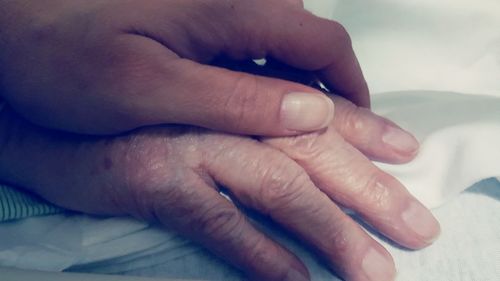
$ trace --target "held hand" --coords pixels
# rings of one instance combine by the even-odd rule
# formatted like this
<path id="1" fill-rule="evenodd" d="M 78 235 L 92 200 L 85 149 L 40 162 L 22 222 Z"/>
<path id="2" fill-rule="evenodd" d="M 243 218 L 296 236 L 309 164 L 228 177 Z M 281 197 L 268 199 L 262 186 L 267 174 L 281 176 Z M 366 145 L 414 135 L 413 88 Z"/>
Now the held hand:
<path id="1" fill-rule="evenodd" d="M 60 0 L 26 1 L 21 0 L 2 3 L 0 10 L 0 93 L 16 111 L 29 120 L 43 126 L 81 133 L 108 134 L 126 131 L 141 126 L 170 123 L 194 125 L 232 133 L 271 136 L 285 136 L 314 131 L 328 126 L 333 114 L 333 105 L 325 96 L 315 89 L 296 83 L 233 71 L 210 65 L 215 59 L 222 58 L 238 61 L 265 57 L 311 73 L 317 77 L 335 93 L 348 97 L 360 105 L 369 106 L 368 89 L 353 51 L 348 34 L 340 24 L 314 16 L 302 8 L 302 1 L 264 0 L 195 1 L 191 0 L 66 1 Z"/>
<path id="2" fill-rule="evenodd" d="M 371 157 L 393 162 L 406 162 L 415 155 L 418 145 L 412 137 L 385 120 L 336 97 L 336 119 L 340 121 L 322 132 L 298 137 L 267 139 L 260 142 L 253 139 L 185 127 L 163 127 L 144 129 L 116 138 L 86 137 L 55 132 L 34 127 L 20 119 L 8 108 L 0 117 L 0 179 L 32 190 L 52 202 L 68 208 L 94 214 L 116 215 L 129 214 L 142 219 L 158 221 L 199 243 L 242 270 L 251 278 L 257 280 L 307 280 L 308 272 L 296 256 L 257 230 L 233 204 L 218 193 L 219 186 L 225 186 L 234 200 L 247 207 L 267 215 L 296 235 L 318 253 L 330 267 L 347 280 L 361 281 L 374 280 L 393 280 L 395 273 L 394 263 L 386 250 L 363 231 L 361 227 L 341 210 L 339 206 L 345 206 L 355 211 L 369 223 L 396 242 L 413 249 L 427 246 L 439 232 L 439 226 L 430 213 L 419 203 L 393 178 L 374 167 L 358 149 Z"/>

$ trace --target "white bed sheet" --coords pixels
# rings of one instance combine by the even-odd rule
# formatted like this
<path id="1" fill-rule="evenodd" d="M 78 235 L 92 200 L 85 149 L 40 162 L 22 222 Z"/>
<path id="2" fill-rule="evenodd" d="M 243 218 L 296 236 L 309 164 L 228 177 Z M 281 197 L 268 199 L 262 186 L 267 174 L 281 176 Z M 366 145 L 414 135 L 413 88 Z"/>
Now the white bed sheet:
<path id="1" fill-rule="evenodd" d="M 377 93 L 394 91 L 419 90 L 447 91 L 476 94 L 500 95 L 500 0 L 370 0 L 305 0 L 306 5 L 317 13 L 336 20 L 344 24 L 351 35 L 354 47 L 372 92 Z"/>

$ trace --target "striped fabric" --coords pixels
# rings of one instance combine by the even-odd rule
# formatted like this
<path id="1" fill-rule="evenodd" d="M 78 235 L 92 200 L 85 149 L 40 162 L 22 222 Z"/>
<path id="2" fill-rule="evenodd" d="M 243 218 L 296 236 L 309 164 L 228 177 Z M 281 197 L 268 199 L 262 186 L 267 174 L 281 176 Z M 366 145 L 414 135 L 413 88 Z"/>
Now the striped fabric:
<path id="1" fill-rule="evenodd" d="M 0 222 L 25 218 L 35 216 L 49 215 L 63 212 L 63 209 L 55 206 L 31 194 L 9 186 L 0 184 Z M 0 101 L 0 113 L 5 105 L 1 98 Z"/>
<path id="2" fill-rule="evenodd" d="M 53 205 L 33 195 L 15 188 L 0 184 L 0 222 L 25 218 L 35 216 L 49 215 L 63 212 L 63 209 Z"/>

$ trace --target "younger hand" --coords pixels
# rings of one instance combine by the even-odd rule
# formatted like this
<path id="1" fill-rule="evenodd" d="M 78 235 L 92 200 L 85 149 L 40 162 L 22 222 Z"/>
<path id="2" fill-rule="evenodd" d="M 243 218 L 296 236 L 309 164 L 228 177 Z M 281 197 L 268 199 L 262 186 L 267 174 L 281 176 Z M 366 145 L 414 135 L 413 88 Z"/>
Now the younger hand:
<path id="1" fill-rule="evenodd" d="M 311 73 L 336 93 L 350 98 L 360 105 L 369 106 L 368 90 L 345 29 L 338 23 L 316 17 L 303 9 L 300 1 L 266 0 L 147 0 L 73 0 L 3 1 L 0 7 L 0 95 L 21 115 L 35 124 L 79 133 L 96 134 L 112 134 L 148 125 L 172 123 L 194 125 L 231 133 L 272 136 L 285 136 L 315 131 L 328 125 L 333 115 L 333 103 L 317 90 L 297 83 L 234 71 L 210 65 L 214 60 L 222 58 L 234 61 L 268 58 Z"/>

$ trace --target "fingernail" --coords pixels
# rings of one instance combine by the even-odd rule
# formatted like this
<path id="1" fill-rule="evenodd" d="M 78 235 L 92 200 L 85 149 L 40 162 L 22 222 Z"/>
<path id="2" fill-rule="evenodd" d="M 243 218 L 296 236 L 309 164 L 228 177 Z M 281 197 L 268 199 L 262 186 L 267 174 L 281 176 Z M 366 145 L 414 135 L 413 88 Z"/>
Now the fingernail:
<path id="1" fill-rule="evenodd" d="M 407 226 L 417 234 L 425 239 L 426 242 L 431 243 L 436 240 L 439 235 L 440 231 L 440 227 L 438 222 L 431 213 L 431 212 L 422 205 L 413 201 L 408 208 L 402 213 L 402 217 Z"/>
<path id="2" fill-rule="evenodd" d="M 303 131 L 305 132 L 317 130 L 327 127 L 333 119 L 334 113 L 334 105 L 332 100 L 326 96 L 322 94 L 306 93 L 294 92 L 286 95 L 285 96 L 282 102 L 281 109 L 281 119 L 282 123 L 288 130 L 297 131 Z"/>
<path id="3" fill-rule="evenodd" d="M 305 276 L 300 272 L 294 269 L 290 269 L 290 270 L 287 274 L 285 278 L 285 281 L 309 281 L 310 279 Z"/>
<path id="4" fill-rule="evenodd" d="M 375 249 L 371 248 L 367 253 L 364 258 L 362 262 L 362 268 L 369 280 L 378 281 L 390 281 L 394 280 L 395 274 L 394 265 L 392 261 Z"/>
<path id="5" fill-rule="evenodd" d="M 417 140 L 409 133 L 399 128 L 392 126 L 388 126 L 382 138 L 382 141 L 396 150 L 402 152 L 408 153 L 412 153 L 416 152 L 419 148 L 419 144 Z"/>

